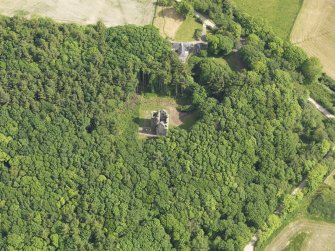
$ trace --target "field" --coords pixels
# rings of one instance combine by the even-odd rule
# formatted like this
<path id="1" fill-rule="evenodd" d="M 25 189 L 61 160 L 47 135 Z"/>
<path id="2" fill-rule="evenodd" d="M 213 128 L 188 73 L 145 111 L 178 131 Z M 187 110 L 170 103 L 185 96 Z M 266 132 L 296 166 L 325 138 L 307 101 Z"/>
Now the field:
<path id="1" fill-rule="evenodd" d="M 179 28 L 176 34 L 175 39 L 177 41 L 191 41 L 195 40 L 194 37 L 194 36 L 196 29 L 198 29 L 202 30 L 202 24 L 196 22 L 195 18 L 191 17 L 187 17 L 180 27 Z"/>
<path id="2" fill-rule="evenodd" d="M 305 232 L 301 232 L 296 235 L 290 240 L 288 245 L 285 247 L 284 251 L 296 251 L 301 250 L 302 247 L 304 242 L 308 236 L 309 235 Z"/>
<path id="3" fill-rule="evenodd" d="M 259 17 L 267 20 L 272 27 L 274 31 L 278 35 L 283 38 L 289 38 L 289 36 L 302 3 L 302 0 L 234 0 L 237 6 L 238 7 L 250 15 L 254 17 Z"/>
<path id="4" fill-rule="evenodd" d="M 296 250 L 313 251 L 317 250 L 321 251 L 328 250 L 334 250 L 335 244 L 335 225 L 323 222 L 308 220 L 303 220 L 299 220 L 291 223 L 283 229 L 280 233 L 271 243 L 265 250 L 268 251 L 277 251 L 286 250 L 284 249 L 290 245 L 290 241 L 296 241 L 294 237 L 301 233 L 306 233 L 304 240 L 300 240 L 301 248 Z M 299 242 L 295 245 L 299 247 Z"/>
<path id="5" fill-rule="evenodd" d="M 157 7 L 156 15 L 154 21 L 154 25 L 158 28 L 159 28 L 161 36 L 166 37 L 164 38 L 174 39 L 179 28 L 182 25 L 183 21 L 183 17 L 177 13 L 175 8 L 173 7 Z"/>
<path id="6" fill-rule="evenodd" d="M 291 34 L 291 40 L 292 42 L 305 50 L 309 56 L 315 56 L 319 58 L 324 68 L 324 70 L 330 77 L 335 78 L 335 63 L 334 59 L 335 55 L 335 32 L 334 28 L 335 20 L 335 1 L 331 0 L 305 0 Z"/>
<path id="7" fill-rule="evenodd" d="M 287 251 L 297 251 L 301 250 L 306 251 L 321 250 L 319 251 L 328 250 L 335 250 L 335 204 L 335 191 L 333 185 L 334 175 L 335 171 L 334 170 L 324 182 L 328 185 L 321 184 L 317 191 L 310 196 L 307 196 L 301 204 L 301 207 L 295 216 L 293 216 L 294 220 L 280 231 L 277 234 L 268 246 L 263 250 L 268 251 L 280 250 Z"/>
<path id="8" fill-rule="evenodd" d="M 28 17 L 37 16 L 49 17 L 57 21 L 69 23 L 90 24 L 95 23 L 100 20 L 107 26 L 114 26 L 126 24 L 134 24 L 141 25 L 150 24 L 153 18 L 155 6 L 153 0 L 96 0 L 94 1 L 88 0 L 9 0 L 2 0 L 0 3 L 0 14 L 11 16 L 16 15 L 24 15 Z"/>

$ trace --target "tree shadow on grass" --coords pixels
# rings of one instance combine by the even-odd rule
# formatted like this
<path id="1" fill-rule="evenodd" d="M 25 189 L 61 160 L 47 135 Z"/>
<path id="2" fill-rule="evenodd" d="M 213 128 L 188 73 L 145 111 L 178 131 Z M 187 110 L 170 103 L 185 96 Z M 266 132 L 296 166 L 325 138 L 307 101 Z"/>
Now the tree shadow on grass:
<path id="1" fill-rule="evenodd" d="M 233 52 L 223 58 L 227 61 L 227 62 L 231 69 L 235 71 L 240 71 L 247 68 L 244 62 L 243 61 L 241 54 L 238 52 Z"/>
<path id="2" fill-rule="evenodd" d="M 175 8 L 176 7 L 169 7 L 165 8 L 158 13 L 159 18 L 160 17 L 163 17 L 164 19 L 164 17 L 173 19 L 178 20 L 183 20 L 183 19 L 182 15 L 178 14 Z"/>
<path id="3" fill-rule="evenodd" d="M 143 128 L 144 127 L 150 127 L 151 123 L 151 120 L 149 119 L 145 119 L 137 117 L 133 119 L 133 122 L 137 124 L 138 126 Z"/>

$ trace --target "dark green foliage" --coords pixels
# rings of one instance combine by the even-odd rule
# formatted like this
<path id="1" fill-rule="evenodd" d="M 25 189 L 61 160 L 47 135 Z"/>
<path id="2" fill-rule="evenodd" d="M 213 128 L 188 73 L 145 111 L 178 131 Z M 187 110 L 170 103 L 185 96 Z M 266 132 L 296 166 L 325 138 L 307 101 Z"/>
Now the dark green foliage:
<path id="1" fill-rule="evenodd" d="M 318 58 L 313 57 L 306 60 L 305 61 L 302 65 L 302 67 L 301 69 L 307 83 L 316 83 L 321 76 L 322 72 L 322 67 L 320 62 Z"/>
<path id="2" fill-rule="evenodd" d="M 230 81 L 233 74 L 230 69 L 227 63 L 213 59 L 204 59 L 199 61 L 197 65 L 195 66 L 194 71 L 197 82 L 204 86 L 208 90 L 209 94 L 218 98 L 222 98 L 223 90 L 226 84 L 226 82 Z"/>
<path id="3" fill-rule="evenodd" d="M 321 219 L 334 222 L 335 216 L 335 192 L 331 189 L 325 189 L 320 193 L 316 195 L 316 196 L 311 203 L 308 208 L 308 212 L 312 215 L 320 219 Z"/>
<path id="4" fill-rule="evenodd" d="M 207 38 L 209 44 L 209 48 L 210 52 L 216 55 L 219 54 L 227 55 L 228 54 L 231 52 L 234 46 L 234 42 L 233 41 L 230 37 L 218 34 L 219 35 L 208 35 Z"/>
<path id="5" fill-rule="evenodd" d="M 289 58 L 282 60 L 281 55 L 287 48 L 277 39 L 244 16 L 236 14 L 235 21 L 224 21 L 233 18 L 233 8 L 228 4 L 222 5 L 223 1 L 191 1 L 196 9 L 202 9 L 228 26 L 238 20 L 248 37 L 248 44 L 242 52 L 250 71 L 233 72 L 221 59 L 193 58 L 190 65 L 196 81 L 171 51 L 169 44 L 160 38 L 156 28 L 127 26 L 106 29 L 101 23 L 88 27 L 58 24 L 46 19 L 23 20 L 18 18 L 0 18 L 0 25 L 0 129 L 0 249 L 57 250 L 241 250 L 255 230 L 262 225 L 288 191 L 306 175 L 324 155 L 324 141 L 335 134 L 310 110 L 304 92 L 297 92 L 295 80 L 299 78 L 300 61 L 292 63 Z M 178 128 L 170 129 L 168 137 L 139 141 L 136 136 L 138 128 L 134 122 L 136 115 L 136 92 L 151 91 L 163 94 L 179 95 L 184 92 L 192 97 L 193 107 L 203 116 L 189 131 Z M 228 32 L 238 34 L 239 27 Z"/>
<path id="6" fill-rule="evenodd" d="M 177 12 L 185 16 L 192 16 L 194 15 L 194 11 L 193 6 L 186 1 L 184 0 L 179 1 L 181 2 L 177 2 L 176 7 Z"/>
<path id="7" fill-rule="evenodd" d="M 332 79 L 328 76 L 324 74 L 323 73 L 320 79 L 320 83 L 325 85 L 334 92 L 335 92 L 335 80 Z"/>
<path id="8" fill-rule="evenodd" d="M 163 6 L 170 6 L 175 2 L 172 0 L 158 0 L 157 3 L 158 5 Z"/>

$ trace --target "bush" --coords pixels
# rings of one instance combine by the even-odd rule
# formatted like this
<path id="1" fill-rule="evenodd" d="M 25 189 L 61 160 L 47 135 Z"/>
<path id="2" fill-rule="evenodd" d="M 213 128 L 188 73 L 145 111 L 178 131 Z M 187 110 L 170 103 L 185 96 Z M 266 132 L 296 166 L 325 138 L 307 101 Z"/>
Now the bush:
<path id="1" fill-rule="evenodd" d="M 309 206 L 308 208 L 308 212 L 314 216 L 325 220 L 334 221 L 335 219 L 335 194 L 333 190 L 329 189 L 325 190 L 323 190 L 322 193 L 318 194 L 313 200 Z"/>

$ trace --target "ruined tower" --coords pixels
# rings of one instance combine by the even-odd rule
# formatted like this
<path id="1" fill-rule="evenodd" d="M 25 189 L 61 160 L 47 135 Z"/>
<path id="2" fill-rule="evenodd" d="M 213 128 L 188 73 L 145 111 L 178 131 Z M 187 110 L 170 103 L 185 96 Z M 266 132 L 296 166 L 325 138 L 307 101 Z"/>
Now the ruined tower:
<path id="1" fill-rule="evenodd" d="M 167 134 L 169 123 L 169 116 L 166 110 L 161 110 L 159 111 L 155 111 L 151 113 L 151 128 L 153 133 L 160 136 L 166 136 Z"/>

